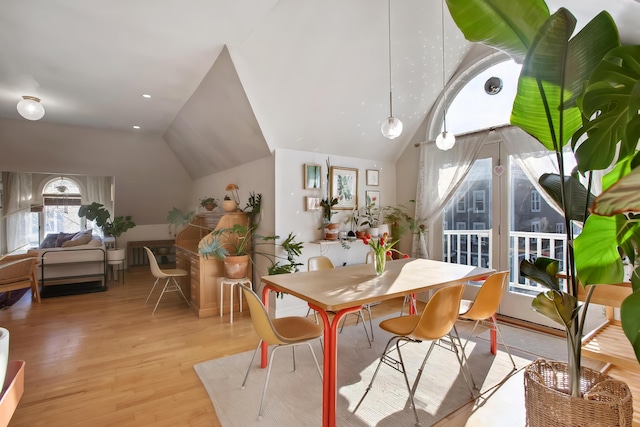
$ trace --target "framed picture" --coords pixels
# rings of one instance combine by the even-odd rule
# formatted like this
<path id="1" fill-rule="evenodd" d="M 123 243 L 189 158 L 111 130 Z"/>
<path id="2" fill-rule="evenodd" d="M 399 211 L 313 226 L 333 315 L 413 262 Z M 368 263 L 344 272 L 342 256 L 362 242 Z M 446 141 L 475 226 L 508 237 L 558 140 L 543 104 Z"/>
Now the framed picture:
<path id="1" fill-rule="evenodd" d="M 367 169 L 366 172 L 366 185 L 369 186 L 378 186 L 379 184 L 379 170 Z"/>
<path id="2" fill-rule="evenodd" d="M 317 189 L 321 188 L 321 166 L 317 164 L 304 164 L 304 189 Z"/>
<path id="3" fill-rule="evenodd" d="M 306 209 L 307 211 L 311 211 L 320 210 L 321 205 L 320 204 L 320 198 L 318 197 L 314 197 L 306 196 L 305 201 L 306 199 Z"/>
<path id="4" fill-rule="evenodd" d="M 375 207 L 377 208 L 381 207 L 380 200 L 380 192 L 376 190 L 367 190 L 365 193 L 365 206 L 369 206 L 375 203 Z"/>
<path id="5" fill-rule="evenodd" d="M 335 167 L 330 167 L 330 178 L 331 198 L 337 198 L 338 204 L 334 206 L 334 209 L 353 209 L 357 207 L 358 195 L 357 196 L 358 182 L 358 169 L 353 168 Z"/>

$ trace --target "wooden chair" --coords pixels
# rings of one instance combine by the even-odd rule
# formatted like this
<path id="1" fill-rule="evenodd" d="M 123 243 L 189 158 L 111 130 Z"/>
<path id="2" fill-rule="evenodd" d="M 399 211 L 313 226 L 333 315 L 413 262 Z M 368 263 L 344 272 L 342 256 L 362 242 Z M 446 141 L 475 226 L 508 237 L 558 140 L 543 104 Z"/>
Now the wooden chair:
<path id="1" fill-rule="evenodd" d="M 444 337 L 448 337 L 447 343 L 441 347 L 453 351 L 456 355 L 459 365 L 472 397 L 475 397 L 465 369 L 461 341 L 454 327 L 458 316 L 462 293 L 465 285 L 461 283 L 445 287 L 436 291 L 430 299 L 421 315 L 412 315 L 395 317 L 384 321 L 380 323 L 380 328 L 394 335 L 388 342 L 381 356 L 373 376 L 365 392 L 354 410 L 354 414 L 372 387 L 374 381 L 383 362 L 397 370 L 403 373 L 411 404 L 416 420 L 416 426 L 420 424 L 413 397 L 416 390 L 426 363 L 435 345 Z M 410 386 L 401 352 L 402 342 L 413 342 L 432 341 L 412 386 Z M 395 340 L 398 360 L 391 357 L 389 348 Z"/>
<path id="2" fill-rule="evenodd" d="M 32 294 L 32 299 L 38 302 L 41 302 L 39 290 L 36 277 L 36 271 L 37 257 L 28 253 L 19 255 L 9 255 L 0 260 L 0 292 L 9 292 L 20 289 L 31 288 Z"/>
<path id="3" fill-rule="evenodd" d="M 250 288 L 240 284 L 249 308 L 254 329 L 260 338 L 258 344 L 247 369 L 241 388 L 244 388 L 249 375 L 252 363 L 263 342 L 276 346 L 271 352 L 261 400 L 259 410 L 259 417 L 262 416 L 263 405 L 274 357 L 277 350 L 283 347 L 293 347 L 293 368 L 295 372 L 295 346 L 303 344 L 308 346 L 313 358 L 322 383 L 322 373 L 310 342 L 321 338 L 324 332 L 323 327 L 304 317 L 296 316 L 271 319 L 260 299 Z"/>

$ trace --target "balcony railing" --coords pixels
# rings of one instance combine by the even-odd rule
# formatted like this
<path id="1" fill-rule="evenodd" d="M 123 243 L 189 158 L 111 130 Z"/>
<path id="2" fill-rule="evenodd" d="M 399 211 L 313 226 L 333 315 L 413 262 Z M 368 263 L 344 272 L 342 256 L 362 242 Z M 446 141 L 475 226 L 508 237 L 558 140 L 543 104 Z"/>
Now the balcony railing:
<path id="1" fill-rule="evenodd" d="M 562 270 L 567 248 L 566 235 L 553 233 L 509 232 L 509 259 L 510 281 L 510 291 L 535 294 L 546 288 L 520 276 L 520 262 L 524 259 L 528 260 L 542 256 L 560 260 L 560 270 Z M 493 230 L 443 230 L 443 261 L 481 267 L 493 267 L 492 253 L 493 241 L 491 236 Z"/>

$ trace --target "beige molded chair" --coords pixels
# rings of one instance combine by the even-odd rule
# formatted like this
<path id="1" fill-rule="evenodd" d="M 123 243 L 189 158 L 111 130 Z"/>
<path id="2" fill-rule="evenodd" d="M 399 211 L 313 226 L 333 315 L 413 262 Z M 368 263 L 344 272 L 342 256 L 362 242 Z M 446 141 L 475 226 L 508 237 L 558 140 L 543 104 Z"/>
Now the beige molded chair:
<path id="1" fill-rule="evenodd" d="M 12 255 L 6 256 L 0 260 L 0 292 L 9 292 L 20 289 L 31 288 L 32 294 L 32 299 L 41 302 L 39 290 L 35 274 L 35 270 L 37 262 L 37 256 L 27 253 L 28 254 Z"/>
<path id="2" fill-rule="evenodd" d="M 388 364 L 403 373 L 409 396 L 416 420 L 416 426 L 420 424 L 413 397 L 416 390 L 426 363 L 433 349 L 436 344 L 455 353 L 462 373 L 472 397 L 474 394 L 465 368 L 461 342 L 454 326 L 457 319 L 464 284 L 456 284 L 439 289 L 432 296 L 421 315 L 400 316 L 386 320 L 380 323 L 380 328 L 394 335 L 388 342 L 380 358 L 378 365 L 370 382 L 365 392 L 354 410 L 354 414 L 372 387 L 374 381 L 382 363 Z M 415 379 L 413 386 L 410 386 L 401 352 L 401 341 L 418 343 L 424 341 L 432 341 Z M 389 348 L 395 340 L 398 360 L 389 355 L 395 350 Z M 440 339 L 449 338 L 441 344 Z"/>
<path id="3" fill-rule="evenodd" d="M 241 284 L 239 284 L 247 302 L 254 328 L 260 339 L 250 362 L 241 387 L 244 389 L 250 372 L 252 363 L 261 347 L 262 342 L 275 346 L 271 352 L 259 410 L 259 417 L 262 416 L 263 405 L 274 357 L 277 350 L 283 347 L 293 347 L 293 370 L 296 371 L 295 358 L 295 346 L 304 344 L 308 346 L 312 355 L 322 383 L 322 374 L 315 354 L 311 345 L 311 341 L 321 338 L 324 332 L 321 326 L 304 317 L 297 316 L 271 319 L 258 296 L 249 288 Z M 295 406 L 295 401 L 290 403 Z"/>
<path id="4" fill-rule="evenodd" d="M 487 278 L 479 290 L 474 300 L 462 300 L 460 305 L 459 316 L 460 320 L 476 321 L 473 328 L 463 347 L 463 352 L 470 338 L 473 335 L 477 327 L 481 322 L 486 326 L 495 328 L 508 354 L 515 371 L 516 365 L 509 348 L 506 343 L 494 315 L 498 311 L 499 305 L 508 285 L 508 281 L 509 271 L 501 271 L 493 274 Z"/>
<path id="5" fill-rule="evenodd" d="M 152 288 L 145 301 L 145 305 L 146 305 L 157 284 L 160 279 L 166 279 L 164 286 L 155 306 L 152 315 L 154 314 L 164 294 L 168 292 L 178 292 L 189 306 L 190 305 L 179 284 L 176 280 L 176 277 L 181 277 L 186 276 L 190 273 L 182 269 L 167 269 L 163 270 L 159 268 L 154 254 L 146 245 L 144 248 L 148 256 L 150 268 L 152 273 L 156 279 Z"/>
<path id="6" fill-rule="evenodd" d="M 328 257 L 324 256 L 316 256 L 308 259 L 308 271 L 315 271 L 327 269 L 333 269 L 334 265 Z M 362 307 L 368 310 L 368 311 L 372 337 L 370 340 L 369 335 L 366 326 L 363 314 L 361 309 L 355 313 L 349 313 L 358 316 L 356 324 L 357 325 L 361 319 L 362 320 L 364 329 L 366 336 L 368 342 L 370 347 L 372 346 L 371 342 L 373 338 L 373 329 L 372 325 L 370 309 L 368 305 Z M 343 317 L 342 325 L 340 331 L 343 329 L 346 316 Z M 314 311 L 316 323 L 318 323 L 317 313 Z M 308 317 L 311 311 L 309 307 L 306 317 Z"/>

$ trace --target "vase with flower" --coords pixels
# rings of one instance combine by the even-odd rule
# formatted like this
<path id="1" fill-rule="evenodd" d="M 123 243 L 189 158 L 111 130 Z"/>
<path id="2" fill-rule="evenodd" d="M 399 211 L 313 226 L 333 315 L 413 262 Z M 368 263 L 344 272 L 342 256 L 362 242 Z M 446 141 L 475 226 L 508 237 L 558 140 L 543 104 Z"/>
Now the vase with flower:
<path id="1" fill-rule="evenodd" d="M 376 275 L 380 275 L 385 271 L 387 257 L 391 257 L 393 252 L 400 254 L 405 258 L 409 258 L 409 256 L 393 248 L 393 247 L 399 240 L 392 241 L 389 237 L 388 233 L 384 233 L 379 239 L 372 238 L 370 234 L 366 234 L 363 243 L 371 247 L 374 254 L 374 266 Z"/>

